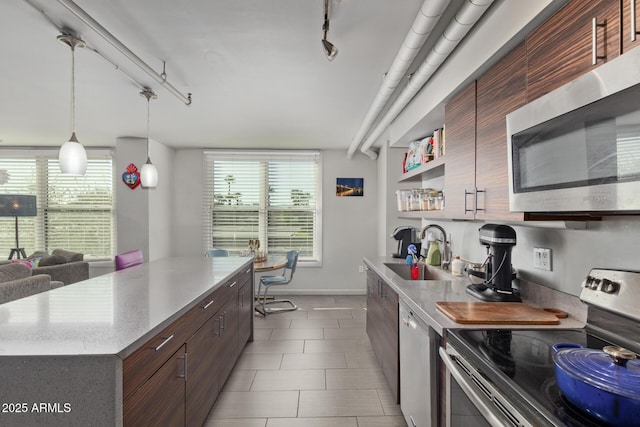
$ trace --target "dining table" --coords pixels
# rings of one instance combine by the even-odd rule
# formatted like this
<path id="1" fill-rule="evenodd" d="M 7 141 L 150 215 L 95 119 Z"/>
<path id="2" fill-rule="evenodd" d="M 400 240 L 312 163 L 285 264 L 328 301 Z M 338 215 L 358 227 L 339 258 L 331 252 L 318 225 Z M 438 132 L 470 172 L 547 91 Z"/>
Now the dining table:
<path id="1" fill-rule="evenodd" d="M 260 273 L 278 270 L 284 268 L 287 264 L 287 257 L 269 257 L 263 261 L 254 262 L 254 273 Z"/>

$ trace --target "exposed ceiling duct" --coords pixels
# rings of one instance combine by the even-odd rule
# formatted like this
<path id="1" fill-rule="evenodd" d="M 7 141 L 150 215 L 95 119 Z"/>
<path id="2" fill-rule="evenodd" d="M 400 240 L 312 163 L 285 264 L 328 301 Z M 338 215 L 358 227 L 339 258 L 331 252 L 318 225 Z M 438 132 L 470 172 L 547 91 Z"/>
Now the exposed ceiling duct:
<path id="1" fill-rule="evenodd" d="M 347 156 L 350 160 L 370 129 L 375 119 L 382 110 L 393 93 L 405 76 L 409 68 L 451 0 L 425 0 L 411 28 L 405 38 L 402 45 L 385 76 L 382 84 L 361 125 L 348 150 Z"/>
<path id="2" fill-rule="evenodd" d="M 362 145 L 361 151 L 373 159 L 377 159 L 377 153 L 370 149 L 383 132 L 420 90 L 478 21 L 494 0 L 467 0 L 460 9 L 424 61 L 412 76 L 408 83 Z M 348 157 L 351 158 L 352 154 L 351 149 L 354 144 L 356 148 L 361 141 L 355 139 L 349 149 Z"/>

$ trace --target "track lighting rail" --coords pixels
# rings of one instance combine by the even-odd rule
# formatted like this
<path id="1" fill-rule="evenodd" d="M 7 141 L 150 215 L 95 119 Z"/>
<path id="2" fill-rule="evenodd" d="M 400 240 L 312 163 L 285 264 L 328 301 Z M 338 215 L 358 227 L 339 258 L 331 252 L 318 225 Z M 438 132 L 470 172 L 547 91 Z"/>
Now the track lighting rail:
<path id="1" fill-rule="evenodd" d="M 185 96 L 176 88 L 166 80 L 166 73 L 163 72 L 164 76 L 159 74 L 148 65 L 97 21 L 71 0 L 58 0 L 58 2 L 68 9 L 72 13 L 92 29 L 96 33 L 102 37 L 132 62 L 175 96 L 182 100 L 186 105 L 190 105 L 192 101 L 190 92 Z"/>
<path id="2" fill-rule="evenodd" d="M 167 75 L 165 69 L 165 65 L 163 60 L 163 73 L 159 74 L 98 22 L 75 3 L 71 0 L 56 0 L 90 28 L 104 39 L 129 60 L 180 100 L 187 105 L 191 105 L 192 99 L 192 93 L 185 95 L 174 86 L 167 81 Z M 31 6 L 45 16 L 62 34 L 69 34 L 69 29 L 63 27 L 51 19 L 42 9 L 37 6 L 30 0 L 24 0 Z M 146 85 L 136 81 L 128 74 L 110 60 L 99 51 L 90 47 L 88 48 L 101 56 L 134 81 L 143 89 Z"/>

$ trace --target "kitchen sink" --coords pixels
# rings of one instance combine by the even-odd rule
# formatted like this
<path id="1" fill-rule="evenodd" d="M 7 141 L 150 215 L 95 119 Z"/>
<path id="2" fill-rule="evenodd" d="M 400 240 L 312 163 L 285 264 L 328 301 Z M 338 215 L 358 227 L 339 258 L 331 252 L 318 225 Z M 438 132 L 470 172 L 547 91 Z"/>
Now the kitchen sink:
<path id="1" fill-rule="evenodd" d="M 418 264 L 419 276 L 417 280 L 453 280 L 450 274 L 434 267 L 430 267 L 425 264 L 420 263 Z M 383 264 L 403 279 L 408 280 L 412 280 L 411 277 L 410 265 L 398 263 L 385 263 Z"/>

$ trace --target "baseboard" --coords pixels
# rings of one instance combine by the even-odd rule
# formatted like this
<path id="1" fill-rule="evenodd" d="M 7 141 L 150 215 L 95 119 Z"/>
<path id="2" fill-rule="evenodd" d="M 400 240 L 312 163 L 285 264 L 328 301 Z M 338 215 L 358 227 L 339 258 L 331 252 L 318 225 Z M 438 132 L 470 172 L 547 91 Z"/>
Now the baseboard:
<path id="1" fill-rule="evenodd" d="M 270 290 L 268 294 L 271 295 L 291 296 L 300 295 L 312 295 L 335 296 L 337 295 L 342 296 L 359 296 L 366 295 L 366 290 L 358 289 L 292 289 L 285 291 L 286 290 L 274 291 Z"/>

